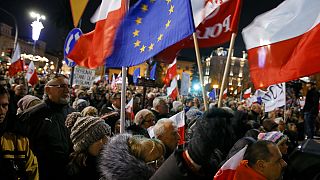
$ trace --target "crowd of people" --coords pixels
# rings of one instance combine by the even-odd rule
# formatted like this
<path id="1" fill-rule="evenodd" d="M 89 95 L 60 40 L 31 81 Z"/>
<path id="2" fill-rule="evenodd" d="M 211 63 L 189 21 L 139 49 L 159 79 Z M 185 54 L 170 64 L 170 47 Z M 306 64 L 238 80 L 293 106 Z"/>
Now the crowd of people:
<path id="1" fill-rule="evenodd" d="M 271 180 L 286 179 L 320 179 L 320 164 L 319 143 L 313 139 L 319 129 L 317 118 L 319 110 L 319 94 L 314 84 L 307 95 L 304 110 L 297 107 L 278 108 L 271 112 L 264 113 L 262 104 L 254 103 L 250 106 L 244 101 L 237 101 L 233 98 L 225 100 L 223 108 L 218 108 L 215 101 L 210 101 L 209 110 L 205 111 L 201 97 L 186 96 L 174 100 L 166 96 L 165 89 L 157 88 L 150 88 L 145 97 L 142 91 L 133 86 L 129 86 L 126 92 L 126 102 L 133 100 L 132 111 L 126 113 L 125 128 L 125 133 L 120 133 L 120 122 L 121 92 L 114 89 L 106 82 L 98 82 L 89 88 L 78 86 L 70 87 L 69 80 L 66 76 L 58 74 L 42 81 L 34 87 L 29 87 L 22 82 L 9 83 L 1 81 L 0 90 L 0 133 L 1 137 L 0 156 L 0 179 L 41 179 L 48 180 L 79 179 L 213 179 L 225 162 L 242 149 L 247 146 L 243 159 L 235 171 L 232 179 L 267 179 Z M 170 117 L 185 110 L 184 138 L 180 136 L 177 125 Z M 306 146 L 312 144 L 313 148 L 317 150 L 300 159 L 296 156 L 302 142 Z M 304 162 L 308 157 L 310 162 Z"/>

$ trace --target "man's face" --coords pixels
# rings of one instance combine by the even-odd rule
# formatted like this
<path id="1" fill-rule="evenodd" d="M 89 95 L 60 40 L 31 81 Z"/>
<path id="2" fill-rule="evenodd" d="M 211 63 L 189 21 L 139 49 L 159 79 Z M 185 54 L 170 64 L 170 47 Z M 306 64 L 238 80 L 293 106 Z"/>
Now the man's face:
<path id="1" fill-rule="evenodd" d="M 169 123 L 164 124 L 165 128 L 165 133 L 160 137 L 158 138 L 169 148 L 173 151 L 176 147 L 180 138 L 179 133 L 178 135 L 178 130 L 176 126 L 169 122 Z"/>
<path id="2" fill-rule="evenodd" d="M 269 180 L 275 180 L 280 179 L 282 172 L 283 168 L 287 166 L 286 162 L 282 159 L 282 157 L 281 153 L 279 149 L 276 145 L 270 144 L 268 146 L 269 150 L 272 155 L 272 156 L 269 161 L 265 161 L 263 164 L 263 175 Z"/>
<path id="3" fill-rule="evenodd" d="M 27 88 L 23 85 L 17 85 L 14 90 L 15 91 L 15 95 L 17 96 L 21 96 L 22 97 L 26 95 L 27 95 Z"/>
<path id="4" fill-rule="evenodd" d="M 0 95 L 0 123 L 4 123 L 3 122 L 6 116 L 7 110 L 8 112 L 9 99 L 7 95 Z"/>
<path id="5" fill-rule="evenodd" d="M 112 104 L 119 109 L 121 108 L 121 97 L 117 97 L 112 100 Z"/>
<path id="6" fill-rule="evenodd" d="M 68 81 L 66 78 L 62 77 L 59 77 L 47 83 L 46 88 L 47 89 L 45 89 L 48 95 L 50 100 L 55 103 L 60 104 L 68 104 L 70 100 L 69 89 L 68 85 Z"/>
<path id="7" fill-rule="evenodd" d="M 169 107 L 165 101 L 164 101 L 160 103 L 161 104 L 157 106 L 157 111 L 158 111 L 160 115 L 164 115 L 169 113 Z"/>

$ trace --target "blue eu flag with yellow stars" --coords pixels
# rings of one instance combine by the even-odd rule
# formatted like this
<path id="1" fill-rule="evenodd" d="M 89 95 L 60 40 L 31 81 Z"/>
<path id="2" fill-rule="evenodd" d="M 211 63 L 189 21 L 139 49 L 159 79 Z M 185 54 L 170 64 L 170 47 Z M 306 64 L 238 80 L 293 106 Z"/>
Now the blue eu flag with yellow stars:
<path id="1" fill-rule="evenodd" d="M 140 0 L 131 8 L 118 29 L 114 45 L 114 49 L 112 55 L 107 58 L 106 63 L 106 67 L 121 67 L 123 66 L 128 67 L 140 64 L 157 54 L 169 46 L 170 46 L 191 35 L 195 29 L 191 9 L 190 0 Z"/>

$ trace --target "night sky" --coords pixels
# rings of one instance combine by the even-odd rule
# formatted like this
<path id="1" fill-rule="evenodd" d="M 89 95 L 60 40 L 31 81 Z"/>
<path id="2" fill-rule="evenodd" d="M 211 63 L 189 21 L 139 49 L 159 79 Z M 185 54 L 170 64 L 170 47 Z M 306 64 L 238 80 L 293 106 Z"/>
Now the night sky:
<path id="1" fill-rule="evenodd" d="M 47 42 L 47 51 L 55 54 L 63 52 L 63 47 L 65 39 L 69 31 L 73 28 L 72 17 L 69 2 L 69 0 L 0 0 L 0 7 L 12 13 L 16 18 L 18 22 L 19 36 L 22 39 L 31 41 L 31 28 L 30 24 L 34 20 L 28 15 L 31 10 L 35 11 L 46 16 L 47 20 L 42 21 L 45 28 L 41 31 L 40 40 Z M 280 4 L 284 0 L 244 0 L 240 19 L 239 32 L 251 22 L 258 15 L 275 7 Z M 94 28 L 94 24 L 91 24 L 89 20 L 92 15 L 101 2 L 101 0 L 89 0 L 89 2 L 82 18 L 81 25 L 82 32 L 89 32 Z M 241 52 L 246 49 L 245 48 L 240 32 L 235 43 L 235 56 L 242 56 Z M 4 22 L 14 27 L 13 20 L 0 10 L 0 22 Z M 194 59 L 195 57 L 193 48 L 192 50 L 184 50 L 181 54 L 182 57 Z M 201 56 L 208 56 L 214 48 L 209 48 L 207 49 L 201 49 Z M 224 47 L 229 47 L 228 43 L 224 45 Z"/>

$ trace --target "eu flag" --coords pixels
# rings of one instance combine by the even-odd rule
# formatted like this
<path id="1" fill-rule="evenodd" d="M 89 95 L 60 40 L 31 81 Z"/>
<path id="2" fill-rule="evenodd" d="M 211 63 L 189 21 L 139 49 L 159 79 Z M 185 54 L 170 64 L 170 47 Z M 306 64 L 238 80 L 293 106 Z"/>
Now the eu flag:
<path id="1" fill-rule="evenodd" d="M 156 69 L 157 63 L 156 61 L 152 68 L 150 72 L 150 78 L 151 80 L 155 80 L 156 78 Z"/>
<path id="2" fill-rule="evenodd" d="M 120 67 L 124 66 L 128 67 L 140 64 L 159 53 L 164 49 L 191 35 L 195 31 L 193 20 L 190 3 L 190 0 L 139 0 L 129 11 L 118 30 L 112 55 L 107 58 L 106 65 L 108 67 Z"/>
<path id="3" fill-rule="evenodd" d="M 136 69 L 135 69 L 133 73 L 133 83 L 136 85 L 138 81 L 138 77 L 140 76 L 140 67 Z"/>

